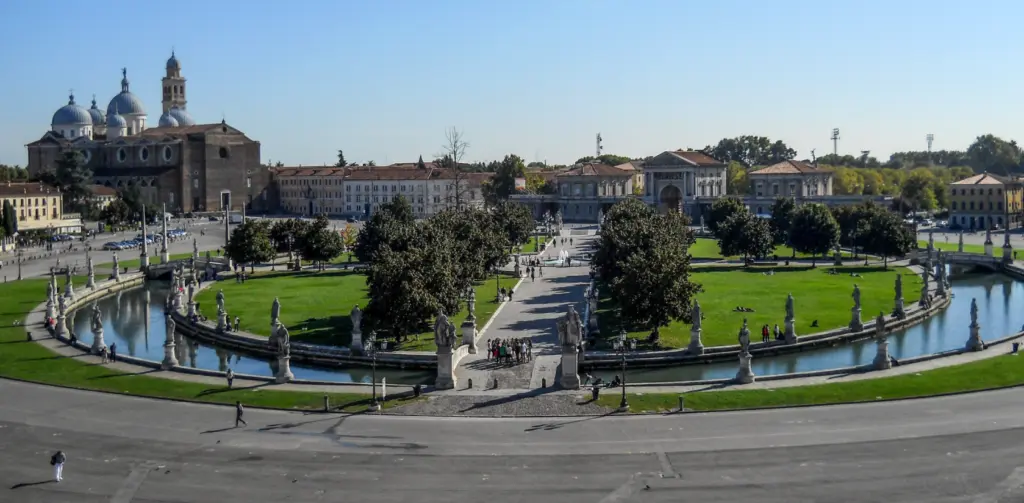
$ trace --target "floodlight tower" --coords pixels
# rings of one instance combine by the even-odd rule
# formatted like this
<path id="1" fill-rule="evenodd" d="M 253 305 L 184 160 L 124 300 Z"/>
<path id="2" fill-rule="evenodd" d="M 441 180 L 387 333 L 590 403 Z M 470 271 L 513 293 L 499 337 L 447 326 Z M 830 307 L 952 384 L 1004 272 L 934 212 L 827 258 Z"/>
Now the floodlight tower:
<path id="1" fill-rule="evenodd" d="M 838 142 L 840 138 L 840 128 L 835 128 L 832 130 L 832 134 L 830 138 L 833 142 L 834 146 L 834 156 L 838 159 Z"/>
<path id="2" fill-rule="evenodd" d="M 932 147 L 934 139 L 934 134 L 928 133 L 926 136 L 927 147 L 927 151 L 930 165 L 933 164 L 931 153 L 932 151 Z"/>
<path id="3" fill-rule="evenodd" d="M 600 133 L 597 133 L 596 138 L 596 153 L 595 157 L 599 158 L 602 154 L 603 148 L 602 141 L 603 141 L 602 137 Z"/>

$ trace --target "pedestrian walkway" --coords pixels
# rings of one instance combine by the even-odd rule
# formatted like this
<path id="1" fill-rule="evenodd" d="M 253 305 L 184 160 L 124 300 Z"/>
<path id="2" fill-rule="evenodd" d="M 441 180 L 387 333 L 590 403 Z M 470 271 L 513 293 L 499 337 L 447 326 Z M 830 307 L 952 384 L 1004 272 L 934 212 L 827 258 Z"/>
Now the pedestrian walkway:
<path id="1" fill-rule="evenodd" d="M 468 381 L 472 379 L 474 389 L 489 389 L 494 387 L 494 380 L 498 379 L 498 389 L 538 389 L 544 384 L 554 386 L 560 357 L 556 324 L 557 319 L 565 314 L 570 304 L 575 304 L 577 311 L 582 314 L 584 293 L 589 281 L 589 266 L 575 264 L 570 267 L 544 266 L 542 275 L 539 268 L 533 281 L 527 274 L 516 288 L 512 300 L 504 304 L 492 317 L 478 344 L 479 352 L 464 358 L 456 370 L 459 390 L 468 388 Z M 533 361 L 505 366 L 487 358 L 487 340 L 513 338 L 530 338 L 533 344 Z M 573 236 L 573 245 L 569 245 L 567 236 L 565 245 L 553 244 L 546 251 L 545 256 L 556 256 L 563 249 L 574 255 L 585 252 L 593 236 Z"/>

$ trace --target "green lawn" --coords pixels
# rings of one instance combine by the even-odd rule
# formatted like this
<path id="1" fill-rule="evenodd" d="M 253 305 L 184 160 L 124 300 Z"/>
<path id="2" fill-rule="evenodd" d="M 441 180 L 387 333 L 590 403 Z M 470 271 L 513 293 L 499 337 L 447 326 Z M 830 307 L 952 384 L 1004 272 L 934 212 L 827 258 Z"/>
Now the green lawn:
<path id="1" fill-rule="evenodd" d="M 947 243 L 943 241 L 935 241 L 934 245 L 936 249 L 955 252 L 958 251 L 958 241 Z M 964 243 L 964 252 L 968 253 L 983 254 L 985 253 L 984 245 L 972 244 Z M 994 243 L 994 254 L 1001 257 L 1002 249 L 1002 239 L 998 243 Z M 919 248 L 927 248 L 928 244 L 928 240 L 919 240 L 918 243 Z"/>
<path id="2" fill-rule="evenodd" d="M 38 305 L 45 294 L 47 280 L 41 278 L 0 284 L 0 297 L 8 302 L 0 313 L 0 376 L 42 383 L 127 394 L 227 404 L 241 401 L 244 405 L 288 409 L 320 410 L 323 404 L 323 393 L 277 391 L 270 385 L 246 389 L 228 389 L 224 386 L 212 385 L 121 373 L 104 366 L 84 363 L 77 358 L 60 356 L 33 342 L 26 342 L 24 326 L 13 326 L 14 322 L 23 320 L 28 311 Z M 330 402 L 344 411 L 363 411 L 369 403 L 368 395 L 353 393 L 330 393 Z M 75 284 L 84 285 L 85 277 L 76 277 Z M 401 400 L 386 404 L 390 406 L 401 405 Z"/>
<path id="3" fill-rule="evenodd" d="M 118 251 L 119 265 L 121 268 L 128 267 L 130 272 L 136 272 L 140 266 L 139 250 Z M 112 252 L 102 251 L 104 252 L 93 252 L 94 262 L 101 257 L 106 257 L 111 259 L 111 261 L 93 265 L 98 277 L 104 273 L 109 274 L 113 265 L 112 260 Z M 160 254 L 159 250 L 154 253 L 150 247 L 149 254 L 150 264 L 159 264 Z M 168 256 L 172 260 L 186 259 L 192 256 L 191 252 L 171 254 Z M 205 257 L 205 254 L 200 255 Z"/>
<path id="4" fill-rule="evenodd" d="M 354 254 L 350 252 L 344 252 L 328 262 L 335 265 L 342 264 L 350 262 L 349 258 L 351 257 L 351 262 L 356 262 L 358 261 Z M 304 260 L 304 265 L 312 264 L 311 262 L 307 264 Z"/>
<path id="5" fill-rule="evenodd" d="M 746 408 L 828 404 L 918 397 L 948 393 L 983 390 L 1020 384 L 1024 383 L 1024 355 L 1003 355 L 970 363 L 897 376 L 848 382 L 772 389 L 697 392 L 683 394 L 686 408 L 701 411 L 724 410 Z M 631 411 L 678 411 L 678 394 L 637 394 L 628 395 Z M 605 393 L 597 402 L 610 407 L 617 407 L 620 399 L 618 393 Z"/>
<path id="6" fill-rule="evenodd" d="M 709 238 L 697 238 L 689 250 L 691 257 L 703 259 L 718 259 L 727 258 L 722 256 L 717 240 Z M 785 245 L 780 245 L 775 248 L 774 254 L 778 256 L 780 260 L 784 260 L 793 256 L 793 249 Z M 808 254 L 797 253 L 796 258 L 812 258 Z M 852 257 L 851 253 L 847 251 L 842 251 L 842 257 Z M 739 259 L 739 256 L 726 257 L 732 259 Z M 832 254 L 830 254 L 828 260 L 832 260 Z"/>
<path id="7" fill-rule="evenodd" d="M 786 268 L 753 267 L 722 270 L 718 268 L 696 268 L 690 279 L 703 285 L 704 291 L 697 297 L 705 316 L 702 327 L 702 342 L 707 346 L 736 344 L 743 319 L 747 318 L 752 340 L 760 341 L 762 324 L 769 324 L 770 330 L 776 324 L 783 328 L 786 298 L 789 293 L 793 293 L 797 334 L 809 334 L 849 325 L 851 314 L 853 285 L 857 284 L 861 290 L 862 320 L 876 317 L 879 311 L 890 312 L 893 306 L 895 276 L 899 272 L 903 273 L 903 290 L 906 303 L 916 302 L 920 295 L 921 278 L 905 268 L 860 267 L 854 266 L 837 268 L 839 275 L 827 275 L 831 267 L 802 266 Z M 691 325 L 677 320 L 661 330 L 661 346 L 667 348 L 682 348 L 689 343 Z M 599 304 L 599 319 L 604 337 L 612 337 L 617 333 L 618 321 L 607 297 Z M 630 330 L 630 336 L 644 340 L 649 332 L 641 330 Z M 755 309 L 753 313 L 734 312 L 736 306 Z M 763 275 L 767 270 L 775 270 L 775 276 Z M 861 274 L 860 278 L 850 277 L 851 273 Z M 810 326 L 817 319 L 819 327 Z"/>
<path id="8" fill-rule="evenodd" d="M 538 243 L 538 236 L 535 235 L 530 237 L 526 243 L 520 247 L 520 251 L 524 253 L 534 253 L 539 252 L 542 246 L 547 242 L 548 238 L 545 236 L 539 236 L 539 246 Z"/>
<path id="9" fill-rule="evenodd" d="M 355 304 L 365 311 L 368 301 L 364 274 L 351 271 L 328 270 L 320 273 L 310 271 L 296 272 L 255 273 L 246 283 L 239 284 L 230 279 L 211 286 L 197 295 L 201 313 L 209 319 L 216 319 L 216 294 L 219 288 L 224 290 L 226 308 L 232 320 L 238 315 L 242 331 L 265 336 L 270 336 L 270 311 L 274 297 L 278 298 L 281 304 L 281 318 L 294 340 L 319 344 L 346 346 L 350 344 L 352 327 L 349 315 Z M 489 320 L 497 305 L 494 278 L 477 285 L 475 312 L 479 329 Z M 432 330 L 427 330 L 401 345 L 398 349 L 413 351 L 436 351 Z M 464 309 L 452 319 L 458 327 L 465 318 L 467 313 Z M 500 286 L 514 286 L 514 277 L 502 276 Z"/>

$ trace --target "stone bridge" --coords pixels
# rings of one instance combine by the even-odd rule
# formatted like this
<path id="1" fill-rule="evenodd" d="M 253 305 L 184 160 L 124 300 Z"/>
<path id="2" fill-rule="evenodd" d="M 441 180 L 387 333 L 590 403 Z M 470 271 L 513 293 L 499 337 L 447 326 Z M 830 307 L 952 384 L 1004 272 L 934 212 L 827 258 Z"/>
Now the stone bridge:
<path id="1" fill-rule="evenodd" d="M 983 254 L 953 251 L 941 251 L 941 260 L 950 265 L 954 272 L 964 272 L 973 268 L 981 268 L 992 271 L 1003 271 L 1003 265 L 1013 263 L 1013 253 L 1012 248 L 992 247 L 992 254 Z M 939 260 L 940 250 L 918 249 L 917 263 L 921 263 L 926 257 L 930 257 L 933 264 Z"/>
<path id="2" fill-rule="evenodd" d="M 174 260 L 164 263 L 159 263 L 159 256 L 155 261 L 151 257 L 151 262 L 146 272 L 147 279 L 156 279 L 170 276 L 172 271 L 178 263 L 184 263 L 187 267 L 193 259 L 187 258 Z M 223 257 L 215 257 L 207 258 L 201 255 L 196 261 L 196 265 L 197 271 L 203 271 L 208 268 L 215 272 L 231 271 L 231 266 L 229 260 Z"/>

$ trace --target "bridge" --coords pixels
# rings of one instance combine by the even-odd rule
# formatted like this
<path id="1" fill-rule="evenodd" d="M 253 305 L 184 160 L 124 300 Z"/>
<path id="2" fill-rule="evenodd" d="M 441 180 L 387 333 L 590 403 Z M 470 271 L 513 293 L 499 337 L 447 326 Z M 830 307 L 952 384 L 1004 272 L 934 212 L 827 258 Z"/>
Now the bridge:
<path id="1" fill-rule="evenodd" d="M 992 255 L 955 251 L 943 251 L 936 249 L 929 250 L 926 248 L 917 250 L 916 262 L 920 264 L 926 257 L 930 257 L 932 264 L 936 263 L 940 258 L 951 266 L 953 272 L 963 272 L 975 268 L 981 268 L 991 271 L 999 272 L 1004 270 L 1006 265 L 1013 264 L 1013 250 L 1000 247 L 993 246 Z"/>
<path id="2" fill-rule="evenodd" d="M 146 275 L 148 279 L 157 279 L 170 276 L 174 268 L 180 263 L 189 266 L 193 259 L 192 257 L 174 260 L 164 263 L 159 263 L 159 256 L 150 258 L 150 264 L 146 271 Z M 196 271 L 203 271 L 209 268 L 211 271 L 222 272 L 231 270 L 230 260 L 224 257 L 212 257 L 208 258 L 201 256 L 195 261 Z"/>

